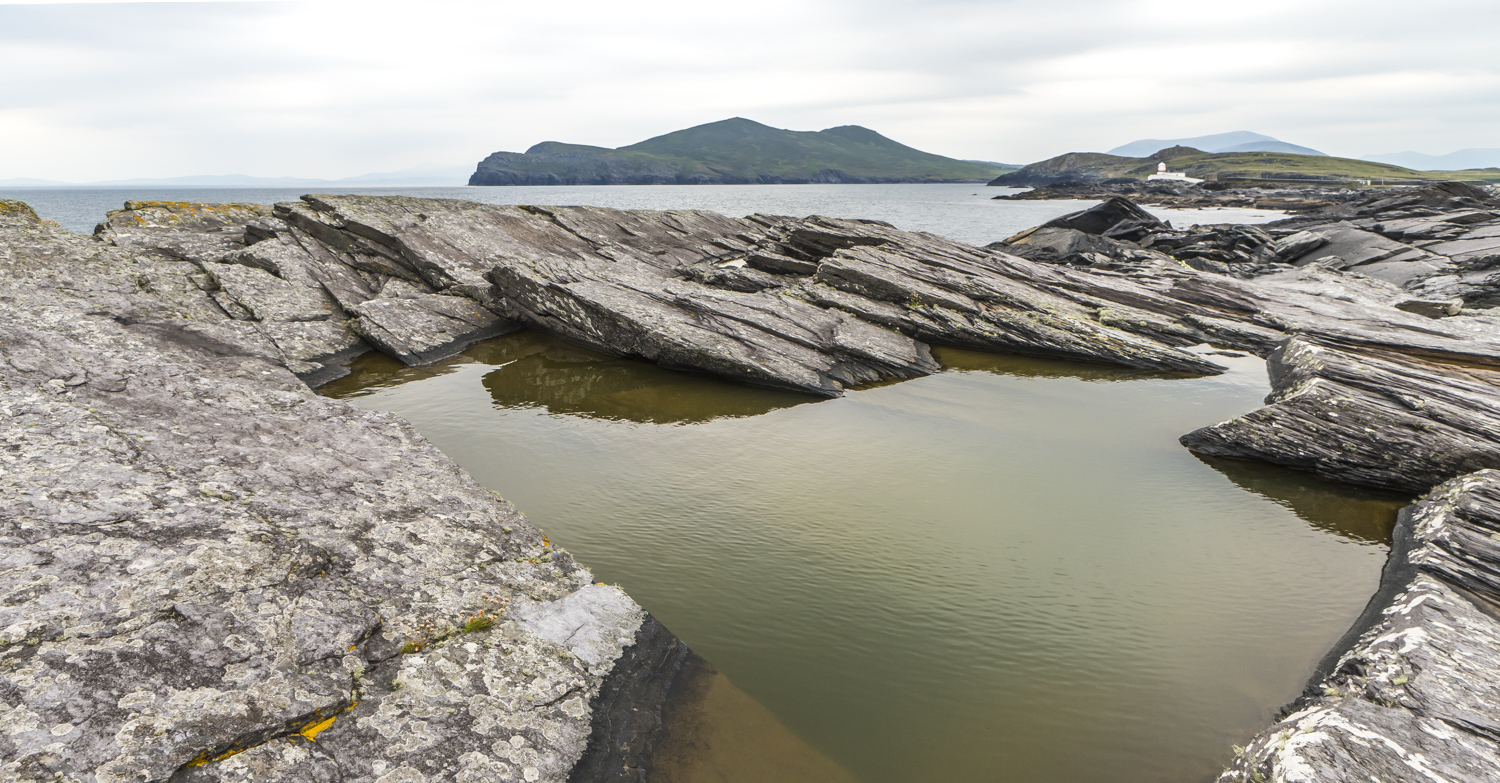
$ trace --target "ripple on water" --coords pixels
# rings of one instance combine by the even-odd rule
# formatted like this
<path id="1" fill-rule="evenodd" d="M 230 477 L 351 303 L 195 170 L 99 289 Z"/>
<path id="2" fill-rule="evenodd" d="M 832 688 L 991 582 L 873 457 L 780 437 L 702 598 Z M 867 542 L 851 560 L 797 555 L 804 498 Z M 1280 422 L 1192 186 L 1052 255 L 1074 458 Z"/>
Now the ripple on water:
<path id="1" fill-rule="evenodd" d="M 438 366 L 406 369 L 372 357 L 325 391 L 365 406 L 398 411 L 485 484 L 501 492 L 604 581 L 619 583 L 721 672 L 717 691 L 678 721 L 677 780 L 1159 781 L 1207 779 L 1302 686 L 1312 667 L 1360 611 L 1377 583 L 1398 499 L 1341 487 L 1269 466 L 1197 459 L 1176 444 L 1178 435 L 1256 408 L 1267 391 L 1263 364 L 1252 357 L 1214 357 L 1232 366 L 1224 377 L 1194 378 L 940 349 L 944 373 L 820 401 L 662 370 L 523 332 L 487 343 Z"/>

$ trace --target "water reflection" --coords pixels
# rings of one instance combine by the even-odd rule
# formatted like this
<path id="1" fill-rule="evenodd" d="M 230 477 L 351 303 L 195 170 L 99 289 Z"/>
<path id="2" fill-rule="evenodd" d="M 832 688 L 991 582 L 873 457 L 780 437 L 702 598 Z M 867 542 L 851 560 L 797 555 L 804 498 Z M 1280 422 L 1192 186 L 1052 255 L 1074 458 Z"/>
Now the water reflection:
<path id="1" fill-rule="evenodd" d="M 360 396 L 359 405 L 399 412 L 485 486 L 500 492 L 606 582 L 616 582 L 740 688 L 709 686 L 673 720 L 660 762 L 664 779 L 745 783 L 858 779 L 872 783 L 973 780 L 1142 783 L 1211 779 L 1240 745 L 1300 691 L 1317 662 L 1358 614 L 1378 582 L 1394 501 L 1249 463 L 1203 463 L 1177 444 L 1181 434 L 1255 409 L 1268 391 L 1264 363 L 1253 357 L 1214 357 L 1230 368 L 1221 376 L 1164 376 L 1118 368 L 939 349 L 947 372 L 815 402 L 602 355 L 525 332 L 478 347 L 442 366 L 411 370 L 367 361 L 337 392 Z"/>
<path id="2" fill-rule="evenodd" d="M 617 357 L 572 344 L 538 331 L 524 330 L 476 345 L 453 359 L 422 367 L 406 367 L 384 356 L 364 356 L 351 367 L 351 374 L 324 387 L 321 392 L 334 397 L 359 397 L 419 379 L 438 377 L 475 364 L 496 367 L 483 375 L 482 383 L 498 409 L 538 409 L 554 414 L 655 424 L 690 424 L 725 418 L 749 417 L 819 400 L 812 396 L 747 386 L 699 374 L 667 370 L 648 362 Z"/>
<path id="3" fill-rule="evenodd" d="M 1199 456 L 1200 460 L 1223 474 L 1239 487 L 1287 508 L 1309 524 L 1356 542 L 1389 546 L 1398 511 L 1412 502 L 1414 498 L 1400 493 L 1379 491 L 1326 481 L 1311 474 L 1264 463 Z"/>
<path id="4" fill-rule="evenodd" d="M 995 354 L 955 347 L 934 346 L 933 356 L 945 370 L 968 372 L 981 372 L 1022 378 L 1073 379 L 1091 382 L 1105 382 L 1194 377 L 1188 374 L 1160 372 L 1103 364 L 1024 356 Z"/>

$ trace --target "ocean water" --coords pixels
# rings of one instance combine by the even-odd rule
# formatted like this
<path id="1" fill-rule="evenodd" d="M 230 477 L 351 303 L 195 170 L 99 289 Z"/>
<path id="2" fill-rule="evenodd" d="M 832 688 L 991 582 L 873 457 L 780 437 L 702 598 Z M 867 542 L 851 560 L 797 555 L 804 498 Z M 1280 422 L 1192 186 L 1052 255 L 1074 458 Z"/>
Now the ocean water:
<path id="1" fill-rule="evenodd" d="M 397 194 L 417 197 L 459 199 L 498 204 L 583 205 L 633 209 L 705 209 L 736 217 L 757 213 L 797 216 L 818 215 L 884 220 L 904 229 L 930 232 L 979 246 L 997 241 L 1057 216 L 1098 203 L 1089 201 L 994 201 L 993 196 L 1019 191 L 976 184 L 807 185 L 632 186 L 345 188 L 334 192 L 375 195 Z M 305 188 L 114 188 L 0 188 L 0 197 L 27 201 L 43 216 L 75 232 L 90 233 L 109 210 L 120 209 L 126 200 L 271 203 L 294 201 L 311 190 Z M 1165 209 L 1156 212 L 1177 224 L 1267 221 L 1281 217 L 1283 213 L 1248 209 L 1183 210 Z"/>

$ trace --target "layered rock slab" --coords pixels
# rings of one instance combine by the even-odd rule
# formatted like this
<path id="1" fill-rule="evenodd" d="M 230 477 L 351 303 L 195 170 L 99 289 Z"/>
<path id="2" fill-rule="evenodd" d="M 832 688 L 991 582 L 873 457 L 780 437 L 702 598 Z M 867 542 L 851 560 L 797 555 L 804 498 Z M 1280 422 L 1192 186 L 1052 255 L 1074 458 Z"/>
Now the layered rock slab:
<path id="1" fill-rule="evenodd" d="M 1165 371 L 1218 372 L 1219 367 L 1157 340 L 1103 325 L 1075 297 L 1035 285 L 1010 264 L 1027 262 L 874 222 L 761 216 L 738 220 L 696 211 L 634 212 L 582 207 L 508 207 L 395 198 L 316 197 L 303 206 L 277 207 L 294 222 L 318 225 L 320 241 L 333 250 L 363 241 L 395 253 L 426 284 L 468 294 L 504 317 L 607 352 L 644 358 L 670 367 L 705 371 L 752 383 L 832 396 L 858 384 L 935 372 L 927 343 L 1076 358 Z"/>
<path id="2" fill-rule="evenodd" d="M 319 397 L 298 380 L 256 323 L 228 317 L 193 278 L 194 263 L 66 234 L 7 201 L 0 206 L 0 529 L 0 715 L 0 781 L 457 780 L 564 780 L 589 749 L 595 711 L 619 711 L 605 686 L 646 625 L 665 633 L 618 589 L 602 587 L 507 504 L 478 485 L 399 418 Z"/>
<path id="3" fill-rule="evenodd" d="M 1500 366 L 1472 364 L 1473 356 L 1415 356 L 1397 351 L 1300 337 L 1286 341 L 1267 362 L 1273 389 L 1264 408 L 1226 422 L 1189 433 L 1180 440 L 1192 451 L 1208 456 L 1255 459 L 1307 470 L 1334 480 L 1381 488 L 1421 492 L 1452 478 L 1484 468 L 1500 468 Z"/>

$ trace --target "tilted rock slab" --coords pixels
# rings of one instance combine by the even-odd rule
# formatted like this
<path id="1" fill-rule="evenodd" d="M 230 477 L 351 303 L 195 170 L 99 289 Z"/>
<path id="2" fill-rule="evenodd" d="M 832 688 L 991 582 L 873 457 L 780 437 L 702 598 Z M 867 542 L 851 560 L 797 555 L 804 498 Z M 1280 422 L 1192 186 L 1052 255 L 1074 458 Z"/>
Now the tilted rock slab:
<path id="1" fill-rule="evenodd" d="M 482 488 L 399 417 L 319 397 L 289 371 L 281 346 L 262 331 L 264 323 L 228 317 L 193 278 L 200 270 L 194 262 L 105 244 L 43 224 L 22 204 L 0 201 L 0 596 L 0 781 L 104 783 L 159 781 L 564 781 L 575 768 L 620 770 L 646 762 L 665 694 L 691 653 L 617 588 L 602 587 L 504 501 Z"/>
<path id="2" fill-rule="evenodd" d="M 656 719 L 621 705 L 658 702 L 692 655 L 619 593 L 595 586 L 565 555 L 544 553 L 533 531 L 392 417 L 356 411 L 309 394 L 286 370 L 314 384 L 367 343 L 413 364 L 431 360 L 486 335 L 527 324 L 599 349 L 754 383 L 833 397 L 851 385 L 936 371 L 927 345 L 944 344 L 1179 372 L 1215 372 L 1220 368 L 1183 349 L 1203 342 L 1273 357 L 1270 407 L 1184 438 L 1194 450 L 1301 467 L 1344 481 L 1417 490 L 1473 470 L 1500 467 L 1492 435 L 1500 321 L 1468 312 L 1439 321 L 1402 309 L 1404 289 L 1314 263 L 1247 281 L 1188 268 L 1160 252 L 1140 249 L 1113 269 L 1046 264 L 867 221 L 570 208 L 506 207 L 421 199 L 312 196 L 271 210 L 246 207 L 242 232 L 210 209 L 145 203 L 111 215 L 97 242 L 48 229 L 25 215 L 6 224 L 17 325 L 7 325 L 5 391 L 41 413 L 10 429 L 22 482 L 6 489 L 40 533 L 16 532 L 9 641 L 25 686 L 0 691 L 14 717 L 17 780 L 103 759 L 139 779 L 224 780 L 506 779 L 641 769 Z M 1486 770 L 1488 748 L 1427 720 L 1450 706 L 1481 727 L 1497 712 L 1485 691 L 1470 701 L 1437 689 L 1420 708 L 1382 703 L 1385 747 L 1426 748 L 1433 736 L 1459 741 L 1451 762 Z M 1355 751 L 1319 767 L 1287 762 L 1285 779 L 1360 779 L 1391 774 L 1381 754 Z M 1437 660 L 1490 631 L 1466 614 L 1454 635 L 1443 616 L 1408 612 Z M 70 708 L 65 683 L 120 663 L 142 687 Z M 512 600 L 501 623 L 469 635 L 446 636 L 498 595 Z M 1482 574 L 1492 558 L 1472 535 L 1444 573 Z M 1333 240 L 1291 233 L 1278 253 L 1315 253 Z M 75 523 L 113 530 L 71 556 Z M 1447 589 L 1491 601 L 1494 590 L 1467 576 Z M 72 644 L 116 645 L 94 660 L 61 646 Z M 1107 256 L 1119 242 L 1101 236 L 1088 252 Z M 1382 212 L 1411 218 L 1421 199 Z M 629 748 L 628 758 L 585 752 L 586 748 Z M 1347 726 L 1372 708 L 1349 702 Z M 84 478 L 62 482 L 60 464 Z M 1485 227 L 1483 214 L 1456 225 Z"/>
<path id="3" fill-rule="evenodd" d="M 100 236 L 149 250 L 152 240 L 139 225 L 160 223 L 157 253 L 179 259 L 187 246 L 218 249 L 192 258 L 227 316 L 246 321 L 279 340 L 293 369 L 314 384 L 330 376 L 348 340 L 368 344 L 409 364 L 433 362 L 475 341 L 526 325 L 599 350 L 767 386 L 833 397 L 861 384 L 935 373 L 930 344 L 1091 361 L 1169 372 L 1216 373 L 1223 368 L 1181 348 L 1206 342 L 1267 355 L 1291 333 L 1330 333 L 1375 344 L 1419 345 L 1460 352 L 1474 335 L 1367 297 L 1357 301 L 1305 288 L 1264 286 L 1185 268 L 1160 253 L 1138 250 L 1134 269 L 1079 269 L 1033 261 L 871 221 L 763 216 L 735 219 L 703 211 L 626 211 L 586 207 L 525 207 L 397 197 L 309 196 L 248 222 L 238 252 L 217 240 L 186 241 L 174 234 L 197 225 L 153 216 L 181 208 L 144 205 L 112 214 Z M 308 334 L 308 323 L 348 336 Z M 335 314 L 316 321 L 315 299 Z M 1478 349 L 1500 355 L 1500 345 Z"/>
<path id="4" fill-rule="evenodd" d="M 850 386 L 936 372 L 927 343 L 1098 361 L 1163 371 L 1220 372 L 1222 368 L 1172 346 L 1100 324 L 1087 304 L 1027 280 L 1027 262 L 876 222 L 765 217 L 734 219 L 702 211 L 645 212 L 582 207 L 516 207 L 390 197 L 316 196 L 299 205 L 278 205 L 277 214 L 336 253 L 368 248 L 436 290 L 464 293 L 504 317 L 597 349 L 768 386 L 834 397 Z"/>
<path id="5" fill-rule="evenodd" d="M 1346 344 L 1301 337 L 1287 341 L 1271 356 L 1268 365 L 1273 388 L 1265 408 L 1183 436 L 1182 443 L 1196 453 L 1212 456 L 1262 460 L 1314 472 L 1330 479 L 1369 486 L 1421 492 L 1450 479 L 1484 468 L 1500 468 L 1500 364 L 1488 356 L 1428 354 L 1424 357 L 1365 345 L 1357 350 Z"/>

